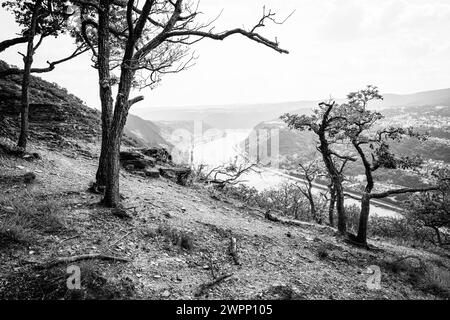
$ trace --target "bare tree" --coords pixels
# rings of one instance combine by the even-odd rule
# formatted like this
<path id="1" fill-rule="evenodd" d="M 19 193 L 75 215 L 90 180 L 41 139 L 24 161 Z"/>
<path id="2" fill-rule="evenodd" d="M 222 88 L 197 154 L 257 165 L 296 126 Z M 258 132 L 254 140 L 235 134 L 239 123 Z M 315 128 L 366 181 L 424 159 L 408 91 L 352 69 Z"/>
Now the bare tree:
<path id="1" fill-rule="evenodd" d="M 280 23 L 275 20 L 273 12 L 264 10 L 262 17 L 255 26 L 247 30 L 240 28 L 215 33 L 213 26 L 215 19 L 205 23 L 198 22 L 199 11 L 195 3 L 181 0 L 171 1 L 146 0 L 139 9 L 134 0 L 122 1 L 104 0 L 94 1 L 73 0 L 77 5 L 90 7 L 91 12 L 96 12 L 97 18 L 83 17 L 80 32 L 94 54 L 99 71 L 100 95 L 102 102 L 102 150 L 99 163 L 98 184 L 105 184 L 104 205 L 112 207 L 119 206 L 119 161 L 118 157 L 121 138 L 128 113 L 132 105 L 142 100 L 141 96 L 130 99 L 132 88 L 143 88 L 156 85 L 164 74 L 182 71 L 190 66 L 194 56 L 188 53 L 192 44 L 203 39 L 223 40 L 237 34 L 282 53 L 289 53 L 280 47 L 277 41 L 271 41 L 256 32 L 269 21 Z M 117 95 L 113 104 L 111 85 L 118 84 Z M 111 73 L 112 69 L 117 71 L 119 75 L 115 79 Z M 96 40 L 97 48 L 93 45 Z"/>
<path id="2" fill-rule="evenodd" d="M 203 175 L 200 170 L 199 174 L 203 177 L 200 180 L 210 183 L 215 184 L 217 187 L 222 189 L 226 186 L 231 186 L 236 185 L 242 181 L 240 178 L 245 174 L 249 172 L 255 172 L 256 163 L 250 163 L 245 161 L 238 164 L 236 163 L 232 163 L 224 165 L 220 165 L 213 168 Z M 202 170 L 205 167 L 201 166 Z"/>
<path id="3" fill-rule="evenodd" d="M 313 184 L 316 179 L 320 174 L 321 170 L 318 160 L 313 160 L 306 163 L 299 163 L 299 168 L 300 166 L 302 176 L 303 176 L 305 181 L 298 185 L 301 192 L 307 199 L 310 205 L 310 211 L 313 218 L 317 223 L 321 224 L 322 222 L 321 214 L 317 212 L 315 201 L 315 198 L 312 191 L 313 189 Z"/>

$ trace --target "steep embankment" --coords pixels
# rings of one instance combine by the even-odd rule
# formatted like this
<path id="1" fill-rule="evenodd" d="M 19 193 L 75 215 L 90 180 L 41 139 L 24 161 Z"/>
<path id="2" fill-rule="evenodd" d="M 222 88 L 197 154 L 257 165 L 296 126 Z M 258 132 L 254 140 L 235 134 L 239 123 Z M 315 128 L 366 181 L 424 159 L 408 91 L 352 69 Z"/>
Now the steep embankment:
<path id="1" fill-rule="evenodd" d="M 38 141 L 44 141 L 53 145 L 64 148 L 76 144 L 78 140 L 97 143 L 101 135 L 101 116 L 99 111 L 86 106 L 83 101 L 71 94 L 65 89 L 54 83 L 50 83 L 38 77 L 32 76 L 30 82 L 30 139 Z M 0 79 L 0 136 L 7 137 L 14 140 L 18 137 L 19 127 L 21 76 L 9 76 Z M 140 146 L 151 146 L 156 145 L 169 146 L 171 145 L 160 136 L 158 127 L 152 123 L 131 115 L 126 126 L 123 141 L 125 145 Z M 0 71 L 10 67 L 4 62 L 0 61 Z"/>
<path id="2" fill-rule="evenodd" d="M 37 179 L 32 185 L 10 180 L 0 181 L 0 240 L 2 248 L 0 252 L 0 298 L 7 298 L 118 298 L 178 299 L 213 298 L 238 299 L 433 299 L 446 296 L 431 285 L 432 281 L 438 281 L 450 266 L 448 259 L 426 251 L 395 245 L 372 239 L 369 243 L 377 249 L 369 251 L 350 246 L 335 236 L 335 231 L 327 227 L 306 224 L 302 226 L 285 225 L 267 220 L 257 209 L 248 207 L 240 202 L 221 197 L 202 185 L 183 187 L 164 179 L 154 180 L 133 175 L 123 171 L 121 175 L 121 188 L 124 206 L 133 219 L 124 220 L 114 215 L 114 211 L 99 206 L 100 195 L 90 194 L 86 189 L 96 170 L 96 161 L 83 158 L 71 158 L 57 151 L 50 151 L 46 147 L 32 145 L 31 150 L 39 153 L 42 159 L 32 162 L 0 155 L 0 173 L 12 178 L 29 171 L 37 172 Z M 103 261 L 96 259 L 86 262 L 62 263 L 53 267 L 42 263 L 56 258 L 98 253 L 127 259 L 128 262 Z M 66 290 L 66 266 L 80 265 L 82 272 L 82 291 L 77 292 Z M 366 269 L 372 265 L 380 266 L 382 274 L 381 290 L 370 290 L 366 284 L 369 276 Z M 230 238 L 237 239 L 238 265 L 229 252 Z M 22 220 L 11 218 L 23 214 L 38 218 L 25 226 Z M 222 275 L 230 276 L 206 290 L 203 285 Z M 426 263 L 428 270 L 436 270 L 436 280 L 421 270 L 419 261 Z M 40 208 L 40 215 L 33 208 Z"/>

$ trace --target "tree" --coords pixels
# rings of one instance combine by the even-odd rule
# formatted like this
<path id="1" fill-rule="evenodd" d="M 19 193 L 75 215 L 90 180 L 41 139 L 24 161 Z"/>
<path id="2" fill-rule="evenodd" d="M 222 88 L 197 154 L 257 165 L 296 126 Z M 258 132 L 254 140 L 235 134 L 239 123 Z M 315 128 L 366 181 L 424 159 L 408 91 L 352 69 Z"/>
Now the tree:
<path id="1" fill-rule="evenodd" d="M 325 166 L 332 182 L 333 187 L 332 189 L 335 196 L 338 219 L 338 231 L 342 234 L 346 234 L 346 218 L 344 202 L 344 192 L 342 184 L 343 180 L 343 170 L 348 161 L 356 161 L 355 158 L 339 153 L 335 150 L 334 145 L 338 144 L 341 140 L 337 134 L 336 124 L 340 119 L 334 114 L 338 106 L 334 101 L 320 103 L 311 116 L 292 114 L 285 114 L 280 118 L 287 123 L 290 129 L 304 131 L 306 130 L 314 132 L 319 138 L 319 142 L 317 148 L 321 155 Z"/>
<path id="2" fill-rule="evenodd" d="M 315 202 L 315 198 L 312 191 L 313 189 L 313 183 L 316 179 L 321 173 L 321 169 L 317 159 L 304 163 L 298 163 L 301 170 L 301 174 L 302 174 L 305 181 L 298 185 L 300 191 L 307 199 L 309 203 L 310 207 L 310 211 L 313 218 L 317 223 L 322 224 L 322 216 L 317 210 Z"/>
<path id="3" fill-rule="evenodd" d="M 448 239 L 448 235 L 442 232 L 443 228 L 450 229 L 450 184 L 448 179 L 450 176 L 450 172 L 447 170 L 439 170 L 436 175 L 439 185 L 439 190 L 424 192 L 417 194 L 411 195 L 409 199 L 406 201 L 407 219 L 419 223 L 423 226 L 432 229 L 436 237 L 436 241 L 438 245 L 443 246 L 450 245 L 450 241 Z"/>
<path id="4" fill-rule="evenodd" d="M 14 14 L 16 22 L 23 28 L 21 37 L 3 41 L 0 45 L 1 52 L 12 45 L 27 42 L 26 54 L 22 54 L 24 63 L 24 70 L 12 68 L 0 73 L 1 77 L 17 74 L 22 75 L 21 110 L 21 129 L 18 144 L 19 147 L 26 149 L 28 137 L 29 92 L 30 74 L 35 71 L 40 73 L 52 71 L 56 65 L 71 59 L 84 52 L 82 47 L 79 47 L 73 54 L 66 58 L 53 62 L 49 62 L 49 67 L 45 68 L 32 68 L 34 54 L 41 45 L 44 39 L 49 36 L 56 36 L 65 30 L 64 28 L 68 16 L 65 14 L 64 5 L 61 1 L 49 0 L 39 0 L 31 1 L 22 0 L 18 1 L 6 1 L 1 5 Z M 40 37 L 35 45 L 36 36 Z"/>
<path id="5" fill-rule="evenodd" d="M 424 192 L 438 189 L 437 185 L 423 188 L 405 188 L 393 189 L 381 192 L 373 192 L 374 186 L 374 180 L 373 173 L 380 168 L 391 169 L 401 169 L 405 170 L 417 168 L 422 164 L 422 159 L 418 156 L 412 157 L 408 157 L 396 155 L 391 152 L 389 142 L 400 141 L 406 137 L 412 137 L 421 140 L 427 139 L 425 135 L 415 132 L 412 128 L 390 127 L 386 128 L 378 126 L 379 121 L 384 118 L 379 112 L 373 111 L 367 109 L 369 102 L 373 100 L 382 99 L 377 88 L 369 85 L 366 89 L 350 93 L 347 98 L 347 102 L 338 106 L 335 110 L 336 128 L 336 135 L 343 139 L 348 139 L 354 149 L 356 154 L 360 159 L 364 167 L 366 182 L 365 188 L 361 200 L 361 207 L 358 231 L 355 241 L 366 246 L 367 236 L 367 228 L 370 210 L 370 200 L 384 198 L 389 196 L 407 193 Z"/>
<path id="6" fill-rule="evenodd" d="M 119 153 L 121 137 L 128 113 L 132 105 L 143 100 L 141 96 L 130 99 L 132 88 L 143 88 L 155 86 L 164 74 L 180 72 L 190 66 L 194 57 L 188 53 L 192 44 L 203 39 L 224 40 L 230 36 L 238 34 L 281 53 L 289 53 L 279 47 L 278 41 L 272 41 L 258 34 L 256 30 L 264 26 L 267 21 L 275 22 L 274 13 L 264 11 L 263 16 L 254 27 L 248 30 L 238 28 L 214 34 L 212 26 L 215 19 L 203 24 L 197 21 L 200 13 L 194 3 L 181 0 L 173 1 L 146 0 L 139 9 L 134 0 L 109 0 L 91 1 L 76 0 L 72 2 L 82 7 L 88 7 L 96 13 L 97 19 L 92 19 L 89 15 L 83 16 L 80 32 L 84 40 L 91 48 L 99 71 L 100 93 L 102 104 L 102 148 L 97 176 L 99 185 L 105 184 L 104 205 L 111 207 L 119 206 Z M 113 103 L 111 86 L 118 84 L 116 99 Z M 112 75 L 113 70 L 118 72 L 117 78 Z M 97 48 L 92 44 L 97 43 Z"/>

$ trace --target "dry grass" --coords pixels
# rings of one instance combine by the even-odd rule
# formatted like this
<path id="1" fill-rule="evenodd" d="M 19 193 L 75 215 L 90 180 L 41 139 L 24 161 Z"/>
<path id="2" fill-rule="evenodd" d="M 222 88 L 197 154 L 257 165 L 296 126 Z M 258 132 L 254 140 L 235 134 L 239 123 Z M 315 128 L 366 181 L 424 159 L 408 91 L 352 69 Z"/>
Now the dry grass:
<path id="1" fill-rule="evenodd" d="M 408 257 L 403 259 L 391 260 L 385 260 L 382 264 L 385 269 L 386 270 L 398 275 L 399 277 L 415 286 L 423 291 L 446 299 L 450 299 L 450 271 L 443 266 L 438 266 L 428 261 L 426 262 L 416 257 Z"/>
<path id="2" fill-rule="evenodd" d="M 65 230 L 64 220 L 62 216 L 62 212 L 61 203 L 55 200 L 40 200 L 28 195 L 20 195 L 11 199 L 5 200 L 0 203 L 0 208 L 8 208 L 8 210 L 0 210 L 0 243 L 3 247 L 13 243 L 20 244 L 27 244 L 32 242 L 37 238 L 39 234 L 51 234 L 61 232 Z"/>
<path id="3" fill-rule="evenodd" d="M 126 299 L 132 297 L 135 290 L 134 285 L 130 279 L 109 279 L 100 272 L 104 267 L 92 261 L 81 262 L 77 265 L 80 269 L 81 289 L 68 289 L 67 284 L 67 280 L 70 275 L 67 271 L 67 267 L 61 267 L 41 270 L 37 270 L 30 268 L 25 268 L 18 272 L 10 274 L 7 278 L 6 285 L 0 289 L 0 299 L 16 299 L 39 300 L 43 299 L 50 300 L 83 300 Z"/>

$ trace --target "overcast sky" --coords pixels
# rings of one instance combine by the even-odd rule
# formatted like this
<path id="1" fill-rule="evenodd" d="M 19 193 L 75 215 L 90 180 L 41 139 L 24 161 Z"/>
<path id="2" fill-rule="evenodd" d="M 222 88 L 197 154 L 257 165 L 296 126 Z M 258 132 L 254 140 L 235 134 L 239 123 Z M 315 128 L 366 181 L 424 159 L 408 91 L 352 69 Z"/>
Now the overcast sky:
<path id="1" fill-rule="evenodd" d="M 342 97 L 349 92 L 363 87 L 367 84 L 378 85 L 383 93 L 405 93 L 450 87 L 450 1 L 446 0 L 268 0 L 202 0 L 200 7 L 206 16 L 214 16 L 224 9 L 221 19 L 217 23 L 217 31 L 238 26 L 252 27 L 260 18 L 263 5 L 278 12 L 280 20 L 294 10 L 296 11 L 284 25 L 268 24 L 266 28 L 260 30 L 261 34 L 278 38 L 281 46 L 290 51 L 290 55 L 283 55 L 248 40 L 236 36 L 223 42 L 205 40 L 194 47 L 199 58 L 194 67 L 182 73 L 166 76 L 158 88 L 141 92 L 147 97 L 137 108 L 167 106 L 211 105 L 239 103 L 277 102 L 325 98 L 329 96 Z M 88 55 L 58 66 L 56 70 L 43 76 L 47 80 L 59 83 L 94 107 L 99 105 L 96 71 L 91 68 L 90 59 Z M 45 66 L 45 61 L 63 57 L 74 49 L 70 38 L 49 39 L 46 46 L 42 46 L 35 60 L 35 66 Z M 18 30 L 10 14 L 0 8 L 0 40 L 11 38 Z M 21 65 L 21 57 L 17 54 L 18 46 L 1 53 L 0 58 L 12 64 Z"/>

